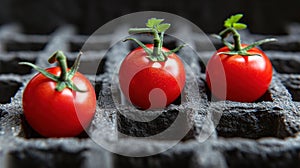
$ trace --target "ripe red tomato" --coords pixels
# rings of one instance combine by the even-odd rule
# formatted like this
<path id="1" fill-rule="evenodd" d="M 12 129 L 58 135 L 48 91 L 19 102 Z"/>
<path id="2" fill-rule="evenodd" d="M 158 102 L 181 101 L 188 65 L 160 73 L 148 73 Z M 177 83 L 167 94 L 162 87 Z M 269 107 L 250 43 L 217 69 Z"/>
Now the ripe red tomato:
<path id="1" fill-rule="evenodd" d="M 139 47 L 128 54 L 121 64 L 119 72 L 119 79 L 120 87 L 122 91 L 128 100 L 134 105 L 140 108 L 145 109 L 163 108 L 172 103 L 181 93 L 184 87 L 185 83 L 185 72 L 183 63 L 177 55 L 173 53 L 169 55 L 165 61 L 152 61 L 146 57 L 148 56 L 143 47 Z M 153 48 L 153 44 L 147 44 L 146 47 L 152 50 Z M 163 47 L 162 50 L 164 52 L 168 52 L 169 50 Z"/>
<path id="2" fill-rule="evenodd" d="M 23 107 L 25 118 L 35 131 L 46 137 L 66 137 L 75 136 L 81 133 L 85 127 L 87 127 L 91 121 L 94 115 L 96 106 L 96 99 L 94 90 L 88 79 L 84 77 L 80 72 L 76 72 L 72 80 L 77 87 L 86 91 L 82 92 L 73 91 L 69 88 L 65 88 L 61 91 L 57 91 L 55 90 L 57 83 L 41 74 L 42 73 L 37 74 L 28 84 L 25 89 L 23 95 Z M 47 68 L 46 71 L 57 76 L 61 75 L 61 70 L 59 67 Z"/>
<path id="3" fill-rule="evenodd" d="M 272 66 L 270 61 L 264 52 L 263 52 L 257 48 L 248 49 L 248 53 L 253 54 L 259 54 L 262 56 L 247 56 L 235 55 L 217 54 L 223 52 L 229 52 L 230 50 L 225 46 L 217 51 L 208 62 L 206 74 L 207 78 L 207 83 L 214 96 L 220 99 L 225 99 L 234 101 L 247 102 L 252 102 L 260 98 L 267 90 L 270 84 L 272 77 Z M 244 43 L 241 47 L 247 47 Z"/>

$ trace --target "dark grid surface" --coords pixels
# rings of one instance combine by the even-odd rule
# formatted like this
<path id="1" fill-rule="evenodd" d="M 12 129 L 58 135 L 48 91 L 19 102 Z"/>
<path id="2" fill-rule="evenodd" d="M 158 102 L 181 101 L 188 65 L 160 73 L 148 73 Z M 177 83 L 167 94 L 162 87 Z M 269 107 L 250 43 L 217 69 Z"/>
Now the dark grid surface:
<path id="1" fill-rule="evenodd" d="M 157 124 L 161 121 L 145 124 L 137 123 L 127 119 L 116 111 L 116 107 L 112 100 L 112 93 L 110 89 L 112 82 L 112 77 L 119 62 L 134 46 L 129 43 L 125 44 L 119 44 L 108 52 L 98 71 L 98 75 L 94 77 L 95 73 L 88 68 L 98 66 L 100 56 L 105 56 L 105 49 L 112 44 L 112 39 L 116 38 L 119 32 L 109 32 L 100 39 L 95 38 L 89 48 L 84 54 L 80 70 L 95 84 L 99 107 L 90 129 L 91 134 L 97 135 L 99 131 L 108 133 L 116 128 L 123 133 L 135 136 L 146 136 L 154 134 L 163 127 L 167 127 L 178 113 L 187 113 L 186 119 L 193 119 L 194 126 L 179 144 L 165 152 L 154 156 L 139 158 L 131 158 L 110 153 L 97 145 L 84 133 L 75 138 L 43 138 L 30 128 L 22 116 L 21 98 L 24 87 L 28 81 L 36 72 L 27 67 L 17 65 L 19 61 L 28 61 L 44 67 L 48 67 L 47 58 L 58 49 L 65 51 L 71 64 L 87 37 L 76 33 L 76 29 L 71 26 L 62 26 L 50 34 L 35 35 L 22 33 L 22 28 L 17 25 L 2 25 L 0 31 L 0 128 L 0 167 L 123 167 L 223 167 L 300 167 L 300 139 L 298 135 L 300 123 L 299 119 L 300 95 L 300 37 L 298 25 L 290 26 L 290 35 L 278 36 L 278 42 L 263 45 L 262 47 L 271 60 L 274 67 L 273 81 L 268 91 L 261 99 L 254 103 L 242 103 L 226 101 L 216 102 L 209 102 L 210 94 L 206 88 L 204 81 L 205 77 L 203 64 L 192 53 L 188 53 L 184 50 L 178 53 L 191 68 L 198 78 L 198 83 L 201 100 L 194 100 L 193 95 L 189 93 L 189 83 L 186 87 L 181 99 L 187 100 L 180 103 L 176 102 L 165 110 L 159 118 L 164 121 L 163 125 Z M 213 115 L 223 114 L 215 132 L 210 136 L 209 140 L 203 143 L 198 142 L 200 130 L 209 129 L 202 125 L 206 122 L 208 104 L 212 109 Z M 143 151 L 146 142 L 134 141 L 119 137 L 120 144 L 119 148 L 124 150 Z M 191 32 L 192 46 L 196 48 L 204 61 L 208 60 L 212 53 L 211 51 L 203 51 L 203 41 Z M 243 35 L 249 37 L 248 41 L 265 38 L 265 36 L 250 34 L 244 31 Z M 179 44 L 175 41 L 167 40 L 165 45 L 171 48 Z M 164 146 L 166 142 L 157 141 L 153 147 L 160 148 Z M 120 106 L 125 110 L 130 111 L 130 108 Z M 216 41 L 215 46 L 221 46 Z"/>

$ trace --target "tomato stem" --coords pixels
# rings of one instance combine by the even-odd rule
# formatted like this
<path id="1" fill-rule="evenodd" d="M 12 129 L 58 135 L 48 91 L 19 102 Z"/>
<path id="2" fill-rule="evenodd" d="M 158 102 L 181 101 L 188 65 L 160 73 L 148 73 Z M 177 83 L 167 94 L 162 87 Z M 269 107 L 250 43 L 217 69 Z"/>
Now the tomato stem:
<path id="1" fill-rule="evenodd" d="M 153 41 L 154 45 L 153 52 L 153 56 L 160 56 L 161 54 L 162 45 L 161 44 L 161 40 L 159 36 L 157 31 L 155 30 L 154 30 L 153 34 L 154 32 L 154 37 Z"/>
<path id="2" fill-rule="evenodd" d="M 147 59 L 148 58 L 152 61 L 165 61 L 169 55 L 175 52 L 176 52 L 184 46 L 185 45 L 182 45 L 173 50 L 172 50 L 168 52 L 164 52 L 162 51 L 163 43 L 164 33 L 170 26 L 170 24 L 166 23 L 160 23 L 163 22 L 163 19 L 150 18 L 146 24 L 147 28 L 130 28 L 129 31 L 130 34 L 149 33 L 153 34 L 154 38 L 153 39 L 153 48 L 152 52 L 147 49 L 147 48 L 143 43 L 138 40 L 134 38 L 128 38 L 123 41 L 132 40 L 134 41 L 143 48 L 148 55 Z"/>
<path id="3" fill-rule="evenodd" d="M 68 73 L 68 69 L 66 57 L 62 51 L 58 51 L 56 52 L 49 58 L 48 62 L 50 63 L 54 63 L 56 61 L 58 62 L 61 69 L 61 73 L 60 78 L 61 81 L 67 81 Z"/>
<path id="4" fill-rule="evenodd" d="M 247 25 L 242 23 L 238 23 L 238 21 L 244 16 L 241 14 L 236 14 L 238 15 L 234 15 L 229 18 L 225 20 L 224 25 L 226 28 L 217 35 L 214 35 L 214 37 L 216 37 L 222 41 L 230 50 L 229 52 L 221 53 L 223 54 L 232 55 L 236 55 L 236 54 L 244 56 L 248 56 L 257 55 L 259 54 L 252 54 L 248 52 L 248 50 L 264 43 L 270 42 L 277 41 L 277 40 L 273 38 L 269 39 L 266 39 L 255 42 L 243 48 L 241 43 L 241 39 L 240 35 L 237 30 L 239 30 L 247 28 Z M 225 40 L 229 34 L 231 34 L 233 35 L 234 45 L 231 44 Z"/>
<path id="5" fill-rule="evenodd" d="M 241 51 L 242 50 L 241 41 L 240 34 L 237 32 L 238 31 L 232 28 L 232 30 L 231 28 L 233 36 L 234 42 L 234 50 L 237 51 Z"/>
<path id="6" fill-rule="evenodd" d="M 152 33 L 154 36 L 153 41 L 154 47 L 152 52 L 152 56 L 160 57 L 159 56 L 161 55 L 162 45 L 161 37 L 159 35 L 158 31 L 154 29 L 146 28 L 131 28 L 130 30 L 129 28 L 129 33 L 133 34 L 140 33 Z"/>
<path id="7" fill-rule="evenodd" d="M 72 79 L 75 74 L 76 73 L 79 66 L 80 61 L 79 60 L 82 53 L 80 51 L 80 53 L 76 59 L 76 60 L 70 71 L 68 71 L 67 61 L 66 57 L 62 51 L 57 51 L 49 58 L 48 62 L 51 63 L 53 63 L 58 62 L 61 70 L 61 72 L 60 76 L 56 76 L 37 66 L 31 63 L 25 62 L 20 62 L 19 64 L 23 65 L 27 65 L 30 66 L 42 74 L 46 77 L 56 82 L 57 82 L 56 89 L 59 92 L 66 88 L 68 88 L 75 91 L 82 92 L 87 92 L 85 91 L 80 89 L 73 83 Z"/>
<path id="8" fill-rule="evenodd" d="M 151 33 L 154 31 L 150 28 L 130 28 L 128 32 L 129 34 L 144 33 Z"/>

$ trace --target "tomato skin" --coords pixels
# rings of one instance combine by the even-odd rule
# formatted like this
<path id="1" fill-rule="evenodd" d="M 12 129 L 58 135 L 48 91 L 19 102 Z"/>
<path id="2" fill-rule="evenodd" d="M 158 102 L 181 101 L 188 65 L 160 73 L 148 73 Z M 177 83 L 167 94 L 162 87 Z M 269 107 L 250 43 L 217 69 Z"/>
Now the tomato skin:
<path id="1" fill-rule="evenodd" d="M 80 134 L 90 123 L 94 115 L 96 107 L 96 98 L 94 90 L 88 79 L 87 79 L 80 73 L 77 71 L 72 80 L 77 87 L 87 92 L 77 92 L 67 88 L 64 89 L 60 92 L 56 91 L 55 88 L 57 83 L 46 77 L 40 73 L 33 77 L 27 85 L 23 94 L 23 104 L 24 116 L 33 129 L 37 131 L 40 134 L 46 137 L 71 137 Z M 59 77 L 61 71 L 59 67 L 52 67 L 45 70 Z"/>
<path id="2" fill-rule="evenodd" d="M 217 55 L 217 53 L 222 52 L 226 52 L 230 51 L 227 47 L 223 47 L 216 52 L 209 61 L 207 65 L 206 78 L 209 89 L 211 90 L 213 95 L 219 99 L 224 100 L 224 99 L 229 100 L 243 102 L 252 102 L 260 98 L 267 90 L 271 82 L 272 78 L 272 65 L 266 54 L 257 48 L 248 49 L 248 53 L 255 54 L 253 53 L 261 54 L 261 56 L 252 56 L 230 55 L 221 54 Z M 242 44 L 242 47 L 246 47 L 248 45 Z"/>
<path id="3" fill-rule="evenodd" d="M 147 58 L 147 53 L 142 49 L 144 48 L 139 47 L 128 54 L 121 64 L 119 72 L 119 79 L 120 87 L 122 91 L 128 100 L 134 105 L 140 108 L 144 109 L 148 109 L 163 108 L 167 106 L 173 102 L 181 93 L 184 87 L 185 83 L 185 73 L 184 66 L 182 62 L 178 56 L 174 53 L 169 55 L 166 61 L 160 62 L 156 62 L 152 61 Z M 148 44 L 145 46 L 152 50 L 154 45 Z M 169 50 L 163 47 L 161 51 L 168 52 Z"/>

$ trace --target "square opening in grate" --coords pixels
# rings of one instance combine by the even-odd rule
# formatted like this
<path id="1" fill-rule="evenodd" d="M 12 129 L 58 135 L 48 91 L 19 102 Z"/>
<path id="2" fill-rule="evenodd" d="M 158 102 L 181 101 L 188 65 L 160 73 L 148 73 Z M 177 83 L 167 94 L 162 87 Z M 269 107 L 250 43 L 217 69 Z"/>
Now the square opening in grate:
<path id="1" fill-rule="evenodd" d="M 288 86 L 290 87 L 286 87 L 291 95 L 292 96 L 292 100 L 295 101 L 300 102 L 300 86 L 298 87 L 292 87 Z"/>
<path id="2" fill-rule="evenodd" d="M 20 65 L 17 63 L 22 62 L 29 62 L 35 64 L 35 60 L 36 61 L 33 57 L 33 59 L 13 58 L 12 59 L 4 60 L 0 60 L 0 74 L 17 74 L 21 75 L 30 74 L 32 69 L 32 68 L 28 66 Z"/>
<path id="3" fill-rule="evenodd" d="M 248 107 L 248 109 L 244 107 L 231 107 L 230 110 L 223 112 L 222 116 L 216 129 L 218 136 L 229 138 L 238 137 L 242 138 L 257 139 L 265 137 L 285 138 L 291 135 L 284 130 L 287 126 L 284 122 L 284 116 L 279 114 L 274 111 L 264 111 L 259 109 L 255 109 Z"/>
<path id="4" fill-rule="evenodd" d="M 286 88 L 290 94 L 292 98 L 293 101 L 300 102 L 300 77 L 297 73 L 296 75 L 294 74 L 285 74 L 281 75 L 282 79 L 281 79 L 283 84 Z"/>
<path id="5" fill-rule="evenodd" d="M 288 167 L 290 168 L 295 167 L 299 167 L 299 146 L 297 145 L 294 146 L 290 141 L 287 142 L 283 140 L 279 141 L 272 139 L 266 139 L 259 142 L 253 141 L 249 142 L 249 141 L 238 140 L 234 140 L 230 142 L 228 141 L 231 145 L 229 145 L 222 149 L 222 153 L 227 163 L 228 168 L 251 168 L 256 167 L 254 168 L 277 167 Z"/>
<path id="6" fill-rule="evenodd" d="M 300 74 L 300 61 L 296 59 L 291 60 L 281 59 L 271 59 L 271 61 L 273 65 L 274 69 L 275 68 L 277 72 L 287 74 Z"/>
<path id="7" fill-rule="evenodd" d="M 6 51 L 10 52 L 11 51 L 41 51 L 45 48 L 46 44 L 47 43 L 41 42 L 23 42 L 9 41 L 11 42 L 6 42 L 5 47 Z"/>
<path id="8" fill-rule="evenodd" d="M 11 168 L 25 167 L 29 167 L 33 168 L 38 167 L 51 167 L 62 168 L 67 167 L 78 168 L 83 167 L 84 162 L 85 158 L 83 154 L 86 150 L 70 151 L 65 151 L 60 147 L 48 149 L 40 149 L 32 147 L 25 147 L 24 149 L 20 150 L 11 151 L 8 153 L 7 162 L 7 166 Z"/>
<path id="9" fill-rule="evenodd" d="M 193 133 L 193 129 L 189 129 L 188 133 L 186 131 L 189 127 L 190 122 L 189 115 L 190 112 L 182 110 L 173 109 L 169 109 L 162 112 L 155 112 L 147 111 L 143 118 L 146 118 L 150 116 L 150 118 L 155 117 L 153 120 L 145 122 L 132 120 L 131 118 L 125 116 L 119 112 L 117 114 L 117 121 L 118 131 L 123 134 L 119 134 L 119 138 L 126 138 L 126 136 L 133 137 L 149 137 L 151 140 L 154 135 L 153 140 L 176 140 L 180 139 L 182 141 L 186 141 L 191 139 L 195 139 L 196 134 Z M 183 131 L 187 133 L 182 136 Z M 176 122 L 176 124 L 173 123 Z"/>
<path id="10" fill-rule="evenodd" d="M 17 92 L 22 85 L 22 83 L 15 81 L 8 79 L 10 80 L 5 80 L 1 79 L 0 82 L 0 94 L 1 92 L 0 103 L 2 104 L 6 103 L 10 103 L 11 102 L 11 98 L 14 97 Z"/>
<path id="11" fill-rule="evenodd" d="M 118 138 L 136 137 L 149 137 L 149 139 L 158 140 L 175 140 L 182 139 L 180 140 L 185 141 L 196 138 L 194 132 L 193 134 L 193 129 L 189 129 L 189 125 L 192 120 L 191 118 L 192 114 L 192 109 L 184 109 L 180 108 L 181 100 L 186 98 L 180 98 L 181 96 L 169 106 L 167 108 L 159 110 L 150 110 L 146 111 L 138 110 L 134 107 L 128 104 L 127 100 L 121 95 L 121 90 L 114 85 L 111 90 L 111 85 L 106 85 L 102 82 L 97 82 L 97 90 L 101 89 L 98 94 L 102 98 L 99 98 L 100 102 L 100 108 L 116 108 L 117 121 L 117 128 L 120 133 Z M 186 131 L 186 134 L 181 137 L 177 137 L 179 131 Z M 162 133 L 162 132 L 166 131 L 168 136 L 164 136 L 160 137 L 158 134 Z M 176 120 L 176 124 L 172 124 L 175 122 Z"/>
<path id="12" fill-rule="evenodd" d="M 195 139 L 196 134 L 194 129 L 189 127 L 192 121 L 193 123 L 193 110 L 189 108 L 180 108 L 181 104 L 186 102 L 186 97 L 183 96 L 186 95 L 185 90 L 183 92 L 173 103 L 164 109 L 156 110 L 139 111 L 134 107 L 130 105 L 122 105 L 118 102 L 124 101 L 128 103 L 127 100 L 124 100 L 124 97 L 120 98 L 120 89 L 116 92 L 115 90 L 113 95 L 117 95 L 119 97 L 117 101 L 113 101 L 118 104 L 116 105 L 118 108 L 117 115 L 117 125 L 118 131 L 122 134 L 119 134 L 119 138 L 134 137 L 149 137 L 150 140 L 154 135 L 153 140 L 178 140 L 185 141 Z M 123 114 L 130 115 L 125 117 Z M 179 134 L 186 132 L 185 135 Z"/>
<path id="13" fill-rule="evenodd" d="M 192 159 L 193 161 L 194 151 L 192 150 L 186 150 L 188 151 L 178 152 L 170 152 L 171 154 L 168 153 L 164 154 L 164 153 L 146 157 L 130 157 L 118 155 L 117 154 L 113 155 L 113 167 L 116 168 L 124 168 L 124 165 L 126 165 L 125 167 L 135 168 L 148 167 L 163 168 L 167 167 L 172 168 L 176 168 L 193 167 L 192 164 L 193 166 Z"/>

